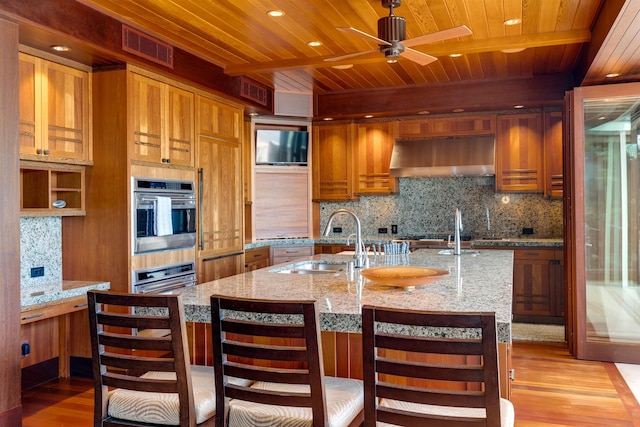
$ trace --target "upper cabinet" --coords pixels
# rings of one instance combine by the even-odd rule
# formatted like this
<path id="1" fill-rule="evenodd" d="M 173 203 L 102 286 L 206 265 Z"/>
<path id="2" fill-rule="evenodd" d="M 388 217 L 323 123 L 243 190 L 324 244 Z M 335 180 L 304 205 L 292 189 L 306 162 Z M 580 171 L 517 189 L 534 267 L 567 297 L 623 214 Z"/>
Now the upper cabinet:
<path id="1" fill-rule="evenodd" d="M 496 145 L 496 189 L 500 192 L 544 192 L 543 153 L 542 117 L 540 113 L 497 116 Z"/>
<path id="2" fill-rule="evenodd" d="M 483 116 L 466 116 L 422 119 L 402 120 L 398 122 L 398 138 L 404 138 L 437 137 L 461 136 L 483 134 L 491 134 L 495 133 L 495 115 L 485 115 Z"/>
<path id="3" fill-rule="evenodd" d="M 353 200 L 353 124 L 347 123 L 345 124 L 317 125 L 313 126 L 313 161 L 312 165 L 313 173 L 313 201 L 346 201 Z"/>
<path id="4" fill-rule="evenodd" d="M 563 175 L 563 115 L 561 111 L 544 112 L 544 141 L 545 163 L 545 196 L 549 198 L 563 198 L 563 186 L 564 182 Z"/>
<path id="5" fill-rule="evenodd" d="M 22 159 L 85 164 L 91 163 L 92 159 L 90 116 L 90 88 L 91 73 L 55 63 L 24 53 L 19 54 L 20 68 L 19 109 L 20 113 L 20 154 Z"/>
<path id="6" fill-rule="evenodd" d="M 192 167 L 194 163 L 194 94 L 185 90 L 155 80 L 135 73 L 130 73 L 131 103 L 133 142 L 132 159 L 147 162 L 185 166 Z"/>
<path id="7" fill-rule="evenodd" d="M 395 122 L 369 122 L 355 125 L 355 148 L 354 169 L 355 179 L 354 192 L 358 195 L 391 194 L 397 192 L 397 178 L 391 177 L 389 168 L 397 127 Z"/>

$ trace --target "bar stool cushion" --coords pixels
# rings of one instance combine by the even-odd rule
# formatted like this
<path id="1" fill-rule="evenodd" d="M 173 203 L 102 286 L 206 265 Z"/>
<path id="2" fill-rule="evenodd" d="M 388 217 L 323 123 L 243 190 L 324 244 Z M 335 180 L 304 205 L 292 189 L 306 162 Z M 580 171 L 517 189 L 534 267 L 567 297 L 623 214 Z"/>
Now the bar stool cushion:
<path id="1" fill-rule="evenodd" d="M 179 403 L 177 393 L 166 393 L 144 392 L 121 389 L 116 389 L 109 392 L 109 399 L 108 414 L 113 417 L 134 421 L 167 425 L 179 425 Z M 199 424 L 214 416 L 216 409 L 214 374 L 213 367 L 192 365 L 191 374 L 194 396 L 194 403 L 196 415 L 196 422 Z M 175 378 L 175 372 L 156 372 L 146 372 L 142 377 L 157 379 L 166 379 Z"/>
<path id="2" fill-rule="evenodd" d="M 229 406 L 229 427 L 269 426 L 274 427 L 297 426 L 295 427 L 312 426 L 313 421 L 311 408 L 305 407 L 293 407 L 263 404 L 239 400 L 231 399 Z M 362 411 L 364 396 L 362 380 L 333 377 L 326 376 L 325 383 L 328 426 L 347 426 Z M 251 387 L 266 390 L 285 391 L 295 393 L 309 393 L 309 385 L 302 385 L 256 382 Z"/>
<path id="3" fill-rule="evenodd" d="M 461 408 L 449 406 L 439 406 L 413 403 L 388 399 L 381 399 L 379 405 L 386 407 L 413 412 L 429 414 L 437 414 L 442 415 L 475 418 L 482 420 L 486 417 L 486 410 L 483 408 Z M 500 398 L 501 427 L 512 427 L 514 423 L 515 414 L 513 405 L 508 399 Z M 386 423 L 378 422 L 377 427 L 392 426 Z"/>

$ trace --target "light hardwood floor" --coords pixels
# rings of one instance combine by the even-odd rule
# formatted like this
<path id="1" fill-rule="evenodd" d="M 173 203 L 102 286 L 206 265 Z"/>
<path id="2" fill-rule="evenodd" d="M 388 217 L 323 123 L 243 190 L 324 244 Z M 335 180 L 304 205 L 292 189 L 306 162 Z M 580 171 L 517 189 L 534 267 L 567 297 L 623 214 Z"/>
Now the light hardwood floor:
<path id="1" fill-rule="evenodd" d="M 640 406 L 618 372 L 614 364 L 577 360 L 570 356 L 565 344 L 516 341 L 513 346 L 513 366 L 515 370 L 515 379 L 512 384 L 512 399 L 516 415 L 515 427 L 592 426 L 621 426 L 640 427 Z M 83 427 L 92 425 L 93 407 L 92 381 L 83 379 L 60 379 L 40 386 L 23 393 L 22 398 L 24 414 L 22 427 Z"/>

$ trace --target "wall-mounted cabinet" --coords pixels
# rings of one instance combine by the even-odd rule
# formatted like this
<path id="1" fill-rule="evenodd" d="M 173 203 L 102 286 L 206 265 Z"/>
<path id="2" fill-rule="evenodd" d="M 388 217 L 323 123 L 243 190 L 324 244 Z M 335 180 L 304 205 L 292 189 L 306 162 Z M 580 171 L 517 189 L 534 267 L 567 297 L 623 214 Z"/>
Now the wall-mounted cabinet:
<path id="1" fill-rule="evenodd" d="M 85 215 L 85 167 L 80 165 L 53 164 L 49 165 L 40 164 L 35 162 L 22 162 L 20 169 L 20 198 L 21 216 L 78 216 Z"/>
<path id="2" fill-rule="evenodd" d="M 430 118 L 407 120 L 402 120 L 398 122 L 398 138 L 436 137 L 441 136 L 459 136 L 483 134 L 495 134 L 495 115 L 487 115 L 485 116 L 467 116 L 436 118 Z"/>
<path id="3" fill-rule="evenodd" d="M 354 173 L 355 177 L 354 190 L 355 195 L 382 195 L 397 193 L 397 178 L 391 177 L 389 168 L 397 127 L 397 122 L 368 122 L 355 124 L 355 142 Z"/>
<path id="4" fill-rule="evenodd" d="M 22 159 L 72 163 L 89 164 L 92 160 L 91 129 L 90 117 L 91 99 L 90 93 L 91 73 L 63 65 L 20 52 L 19 57 L 19 99 L 20 155 Z"/>
<path id="5" fill-rule="evenodd" d="M 542 124 L 542 115 L 537 113 L 497 116 L 496 147 L 496 191 L 501 192 L 544 192 L 544 170 Z"/>
<path id="6" fill-rule="evenodd" d="M 168 164 L 192 167 L 194 160 L 194 94 L 190 92 L 136 73 L 130 73 L 130 95 L 132 128 L 132 160 L 164 164 Z"/>
<path id="7" fill-rule="evenodd" d="M 545 197 L 552 198 L 563 198 L 563 192 L 564 181 L 563 172 L 563 113 L 560 111 L 544 112 L 544 159 L 545 163 L 544 167 L 545 173 Z"/>
<path id="8" fill-rule="evenodd" d="M 319 124 L 313 126 L 313 164 L 312 168 L 313 178 L 313 201 L 348 201 L 354 199 L 353 188 L 353 125 L 349 123 L 326 125 Z"/>

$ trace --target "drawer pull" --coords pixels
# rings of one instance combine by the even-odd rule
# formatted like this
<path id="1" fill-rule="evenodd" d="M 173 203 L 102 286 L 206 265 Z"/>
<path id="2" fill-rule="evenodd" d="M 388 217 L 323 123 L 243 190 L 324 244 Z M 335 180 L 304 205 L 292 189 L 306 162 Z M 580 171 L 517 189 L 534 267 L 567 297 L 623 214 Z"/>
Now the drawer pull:
<path id="1" fill-rule="evenodd" d="M 81 303 L 77 304 L 74 306 L 75 308 L 86 307 L 88 306 L 88 302 L 84 302 L 86 303 Z"/>
<path id="2" fill-rule="evenodd" d="M 22 320 L 28 320 L 41 317 L 44 316 L 44 313 L 36 313 L 38 314 L 29 315 L 22 318 Z"/>

